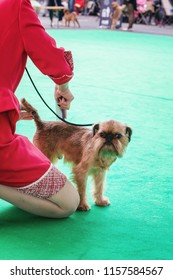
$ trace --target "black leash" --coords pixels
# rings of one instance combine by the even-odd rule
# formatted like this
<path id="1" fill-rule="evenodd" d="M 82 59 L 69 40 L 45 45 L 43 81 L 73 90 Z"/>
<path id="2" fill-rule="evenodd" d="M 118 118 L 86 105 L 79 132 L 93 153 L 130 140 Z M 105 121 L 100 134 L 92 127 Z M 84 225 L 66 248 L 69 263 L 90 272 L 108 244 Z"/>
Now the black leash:
<path id="1" fill-rule="evenodd" d="M 46 102 L 43 98 L 39 91 L 38 90 L 32 78 L 29 73 L 28 69 L 26 67 L 25 69 L 30 80 L 37 93 L 43 102 L 47 107 L 57 118 L 66 123 L 74 126 L 91 126 L 94 124 L 80 124 L 72 123 L 68 121 L 67 121 L 59 116 L 59 115 L 55 113 L 55 112 Z"/>

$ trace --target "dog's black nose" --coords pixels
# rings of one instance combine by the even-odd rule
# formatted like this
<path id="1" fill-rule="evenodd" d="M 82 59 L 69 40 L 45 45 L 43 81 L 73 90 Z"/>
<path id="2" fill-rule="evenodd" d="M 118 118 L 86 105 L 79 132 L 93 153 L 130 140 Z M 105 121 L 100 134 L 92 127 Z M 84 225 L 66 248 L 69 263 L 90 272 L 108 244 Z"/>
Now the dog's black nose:
<path id="1" fill-rule="evenodd" d="M 117 133 L 115 134 L 110 132 L 106 133 L 107 132 L 102 132 L 101 131 L 100 136 L 106 140 L 106 143 L 111 143 L 113 139 L 118 138 L 122 137 L 120 135 L 122 134 Z"/>
<path id="2" fill-rule="evenodd" d="M 108 133 L 106 136 L 106 141 L 107 143 L 111 143 L 114 138 L 114 135 L 112 133 Z"/>

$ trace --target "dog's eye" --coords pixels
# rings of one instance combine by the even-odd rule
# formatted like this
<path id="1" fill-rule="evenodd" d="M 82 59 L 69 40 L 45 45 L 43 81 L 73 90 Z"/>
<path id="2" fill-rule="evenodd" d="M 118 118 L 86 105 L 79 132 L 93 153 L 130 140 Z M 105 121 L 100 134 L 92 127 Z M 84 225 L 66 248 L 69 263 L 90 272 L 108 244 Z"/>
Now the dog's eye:
<path id="1" fill-rule="evenodd" d="M 123 135 L 119 133 L 115 133 L 114 136 L 114 138 L 119 139 L 123 136 Z"/>
<path id="2" fill-rule="evenodd" d="M 106 133 L 105 132 L 101 132 L 100 135 L 102 138 L 106 138 Z"/>

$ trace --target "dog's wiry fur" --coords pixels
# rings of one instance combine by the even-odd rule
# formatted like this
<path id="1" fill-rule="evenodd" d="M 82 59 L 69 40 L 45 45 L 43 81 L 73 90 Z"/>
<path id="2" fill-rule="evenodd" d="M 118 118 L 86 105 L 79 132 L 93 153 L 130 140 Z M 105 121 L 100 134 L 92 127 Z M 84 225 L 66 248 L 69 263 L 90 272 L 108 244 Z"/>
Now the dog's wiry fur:
<path id="1" fill-rule="evenodd" d="M 65 9 L 64 12 L 64 16 L 65 26 L 68 27 L 70 26 L 70 22 L 73 22 L 74 28 L 76 25 L 77 23 L 77 25 L 80 29 L 80 26 L 77 16 L 76 12 L 72 12 L 70 13 L 69 9 Z"/>
<path id="2" fill-rule="evenodd" d="M 25 99 L 22 99 L 22 103 L 28 112 L 32 112 L 37 128 L 36 132 L 33 138 L 33 142 L 53 163 L 59 158 L 64 157 L 65 161 L 72 163 L 72 170 L 74 182 L 76 183 L 80 197 L 80 203 L 78 209 L 81 210 L 88 210 L 90 207 L 87 201 L 86 194 L 87 177 L 90 175 L 93 177 L 94 187 L 93 197 L 96 205 L 102 206 L 106 206 L 110 204 L 109 200 L 103 196 L 104 188 L 104 182 L 106 171 L 117 158 L 122 156 L 130 140 L 132 132 L 131 128 L 124 124 L 114 120 L 110 120 L 103 122 L 94 125 L 92 129 L 67 124 L 63 122 L 55 121 L 42 121 L 39 116 L 36 109 L 31 106 Z"/>
<path id="3" fill-rule="evenodd" d="M 121 16 L 123 11 L 126 6 L 124 5 L 120 6 L 116 1 L 113 1 L 112 4 L 112 8 L 113 12 L 111 14 L 111 29 L 116 29 L 116 26 L 118 21 Z"/>

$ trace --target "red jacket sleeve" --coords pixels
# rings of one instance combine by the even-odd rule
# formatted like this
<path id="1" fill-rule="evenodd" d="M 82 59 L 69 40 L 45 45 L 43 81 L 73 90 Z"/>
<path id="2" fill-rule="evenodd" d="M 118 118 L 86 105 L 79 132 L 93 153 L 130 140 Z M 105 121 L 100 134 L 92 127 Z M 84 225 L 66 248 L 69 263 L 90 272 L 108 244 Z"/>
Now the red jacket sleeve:
<path id="1" fill-rule="evenodd" d="M 44 28 L 41 24 L 36 14 L 31 5 L 29 0 L 21 0 L 21 4 L 19 14 L 19 26 L 23 43 L 24 44 L 24 48 L 28 55 L 36 66 L 38 67 L 43 74 L 47 75 L 57 84 L 62 84 L 67 82 L 73 77 L 73 72 L 69 62 L 68 61 L 65 56 L 63 48 L 57 48 L 55 40 L 46 32 Z"/>

